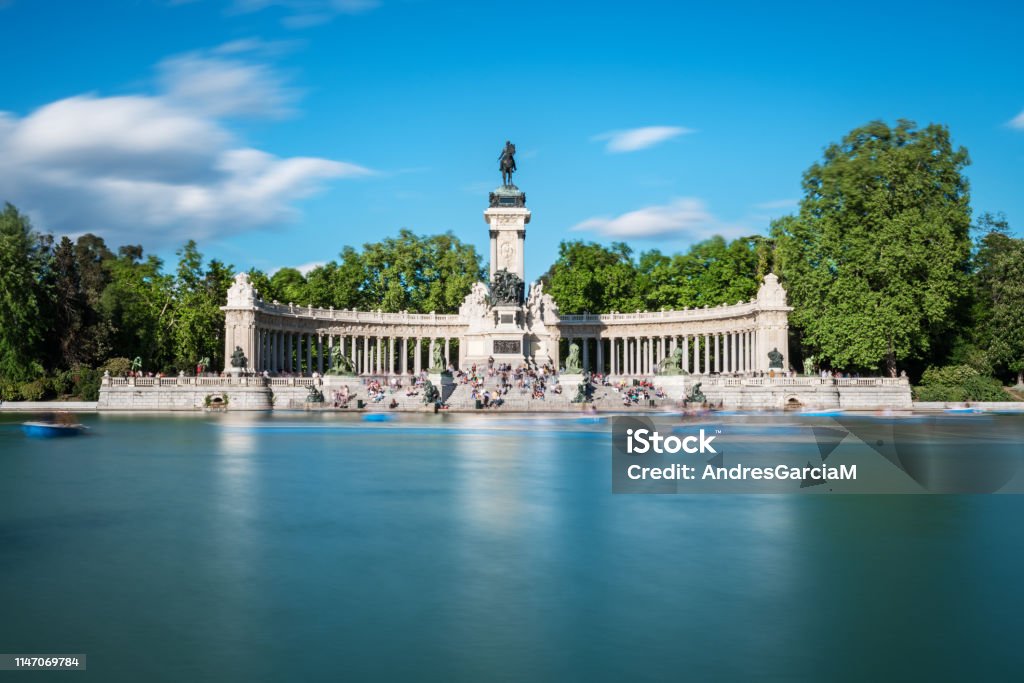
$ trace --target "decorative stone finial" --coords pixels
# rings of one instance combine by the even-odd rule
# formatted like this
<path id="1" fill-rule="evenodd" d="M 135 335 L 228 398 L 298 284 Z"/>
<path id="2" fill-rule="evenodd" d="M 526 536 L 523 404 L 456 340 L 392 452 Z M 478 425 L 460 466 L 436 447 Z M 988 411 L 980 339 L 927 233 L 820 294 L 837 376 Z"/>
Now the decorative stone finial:
<path id="1" fill-rule="evenodd" d="M 227 297 L 227 305 L 230 307 L 250 307 L 255 305 L 256 297 L 256 291 L 251 282 L 247 273 L 241 272 L 235 275 L 234 282 L 228 290 Z"/>
<path id="2" fill-rule="evenodd" d="M 783 307 L 787 306 L 786 293 L 784 289 L 779 283 L 778 277 L 773 273 L 769 273 L 764 276 L 764 281 L 758 291 L 756 300 L 759 305 L 763 307 Z"/>

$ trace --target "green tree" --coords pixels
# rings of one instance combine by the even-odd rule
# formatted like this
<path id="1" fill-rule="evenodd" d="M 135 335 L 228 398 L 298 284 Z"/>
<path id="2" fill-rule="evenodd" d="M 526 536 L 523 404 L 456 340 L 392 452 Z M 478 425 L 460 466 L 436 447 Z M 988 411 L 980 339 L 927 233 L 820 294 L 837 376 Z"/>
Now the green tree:
<path id="1" fill-rule="evenodd" d="M 732 304 L 752 298 L 756 293 L 761 279 L 770 269 L 771 241 L 760 237 L 740 238 L 729 243 L 720 235 L 691 246 L 686 253 L 668 256 L 656 249 L 642 252 L 635 264 L 632 259 L 632 250 L 620 242 L 607 247 L 592 243 L 562 242 L 559 257 L 542 279 L 564 313 L 675 309 Z"/>
<path id="2" fill-rule="evenodd" d="M 14 380 L 31 378 L 42 373 L 39 349 L 46 323 L 42 316 L 43 308 L 40 301 L 40 275 L 48 258 L 46 243 L 32 229 L 29 219 L 8 202 L 0 215 L 0 377 Z"/>
<path id="3" fill-rule="evenodd" d="M 546 290 L 558 304 L 560 312 L 566 314 L 624 312 L 636 311 L 644 308 L 643 294 L 637 288 L 637 266 L 632 262 L 632 251 L 625 243 L 617 242 L 608 247 L 595 243 L 585 243 L 581 241 L 564 241 L 559 245 L 559 257 L 543 277 Z M 653 270 L 661 261 L 659 255 L 651 253 L 647 258 L 646 265 Z"/>
<path id="4" fill-rule="evenodd" d="M 162 272 L 162 261 L 153 255 L 143 259 L 143 250 L 140 246 L 128 245 L 119 248 L 117 257 L 110 260 L 109 267 L 111 280 L 101 295 L 99 307 L 102 319 L 111 326 L 111 346 L 115 354 L 131 358 L 141 357 L 148 367 L 161 367 L 169 361 L 173 354 L 172 343 L 174 290 L 172 277 Z"/>
<path id="5" fill-rule="evenodd" d="M 1024 240 L 1011 237 L 1006 219 L 986 215 L 978 222 L 989 230 L 980 240 L 975 262 L 976 266 L 975 285 L 976 298 L 975 315 L 975 339 L 980 347 L 986 349 L 989 361 L 996 370 L 1015 374 L 1018 387 L 1024 383 Z"/>
<path id="6" fill-rule="evenodd" d="M 53 256 L 55 279 L 53 290 L 53 318 L 51 322 L 53 336 L 58 342 L 60 354 L 59 360 L 61 367 L 69 368 L 81 362 L 84 349 L 83 341 L 87 303 L 82 287 L 81 277 L 73 243 L 66 235 L 59 242 Z"/>
<path id="7" fill-rule="evenodd" d="M 203 258 L 194 241 L 190 240 L 177 252 L 179 259 L 174 285 L 173 326 L 173 362 L 176 369 L 192 368 L 200 358 L 209 357 L 213 367 L 224 367 L 224 315 L 220 308 L 224 303 L 233 277 L 233 268 L 215 260 L 210 261 L 207 267 L 203 269 Z"/>
<path id="8" fill-rule="evenodd" d="M 111 266 L 115 257 L 101 237 L 89 233 L 79 236 L 75 243 L 75 262 L 78 269 L 81 291 L 84 303 L 82 318 L 82 349 L 80 355 L 82 363 L 96 367 L 111 354 L 114 334 L 112 324 L 102 316 L 101 303 L 103 293 L 111 281 Z"/>
<path id="9" fill-rule="evenodd" d="M 363 245 L 363 250 L 358 261 L 352 261 L 352 252 L 344 252 L 338 273 L 345 285 L 351 286 L 358 264 L 362 264 L 363 280 L 356 290 L 360 292 L 361 307 L 393 312 L 405 310 L 413 312 L 455 313 L 474 283 L 486 277 L 480 259 L 474 247 L 463 243 L 450 233 L 428 236 L 418 236 L 406 229 L 402 229 L 397 237 Z"/>
<path id="10" fill-rule="evenodd" d="M 341 254 L 341 263 L 332 261 L 309 272 L 307 279 L 307 296 L 314 306 L 350 309 L 355 308 L 370 308 L 370 303 L 362 290 L 366 277 L 366 271 L 360 254 L 350 247 L 345 247 Z"/>
<path id="11" fill-rule="evenodd" d="M 772 228 L 777 262 L 794 310 L 789 323 L 799 331 L 803 348 L 836 367 L 872 369 L 883 367 L 894 377 L 899 361 L 944 355 L 957 308 L 965 291 L 970 251 L 969 233 L 970 219 L 968 182 L 961 172 L 969 162 L 966 149 L 953 147 L 947 127 L 933 124 L 919 130 L 913 122 L 899 121 L 894 128 L 877 121 L 857 129 L 825 150 L 824 160 L 811 166 L 803 177 L 804 196 L 798 216 L 775 221 Z"/>
<path id="12" fill-rule="evenodd" d="M 298 269 L 285 267 L 274 272 L 269 281 L 271 296 L 269 300 L 277 300 L 283 303 L 293 303 L 297 305 L 307 305 L 311 303 L 307 288 L 306 279 Z"/>

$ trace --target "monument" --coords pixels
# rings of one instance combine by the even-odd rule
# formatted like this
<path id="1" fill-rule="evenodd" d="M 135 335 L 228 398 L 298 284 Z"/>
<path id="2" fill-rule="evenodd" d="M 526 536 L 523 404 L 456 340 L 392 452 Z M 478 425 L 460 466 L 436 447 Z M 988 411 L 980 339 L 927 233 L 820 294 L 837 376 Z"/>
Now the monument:
<path id="1" fill-rule="evenodd" d="M 622 377 L 741 375 L 763 371 L 778 363 L 775 352 L 788 359 L 788 307 L 785 291 L 774 274 L 767 274 L 755 298 L 727 305 L 668 311 L 560 315 L 557 304 L 538 281 L 527 286 L 524 261 L 526 231 L 532 217 L 525 192 L 516 185 L 516 146 L 508 140 L 497 158 L 502 184 L 490 192 L 484 218 L 489 234 L 489 270 L 487 280 L 474 284 L 456 314 L 399 313 L 327 309 L 263 301 L 244 272 L 237 274 L 225 304 L 225 367 L 236 347 L 240 347 L 248 360 L 248 369 L 256 373 L 327 376 L 332 382 L 351 373 L 358 376 L 407 375 L 428 371 L 435 375 L 449 364 L 463 370 L 492 361 L 517 365 L 527 361 L 561 367 L 575 348 L 569 366 L 579 371 Z"/>
<path id="2" fill-rule="evenodd" d="M 425 374 L 446 402 L 454 389 L 448 367 L 464 371 L 493 362 L 517 366 L 525 362 L 565 369 L 558 378 L 568 402 L 589 372 L 623 381 L 649 378 L 675 400 L 701 398 L 730 407 L 781 408 L 796 404 L 829 407 L 909 407 L 912 398 L 906 378 L 829 379 L 791 377 L 788 326 L 789 307 L 785 290 L 774 273 L 766 274 L 754 297 L 719 306 L 655 311 L 562 314 L 541 282 L 526 284 L 524 261 L 525 232 L 531 219 L 525 193 L 513 182 L 517 171 L 515 144 L 508 140 L 497 159 L 503 183 L 490 193 L 484 215 L 490 237 L 488 278 L 472 285 L 456 313 L 360 311 L 264 301 L 245 272 L 238 273 L 226 296 L 224 345 L 225 381 L 232 390 L 232 408 L 265 409 L 272 401 L 281 406 L 305 397 L 308 385 L 324 386 L 328 390 L 356 391 L 369 377 L 391 384 Z M 149 408 L 163 401 L 201 405 L 210 379 L 177 378 L 175 399 L 170 388 L 146 378 L 105 378 L 101 391 L 102 409 Z"/>
<path id="3" fill-rule="evenodd" d="M 545 319 L 553 323 L 558 309 L 552 300 L 544 295 L 538 284 L 532 287 L 530 300 L 525 298 L 525 270 L 524 249 L 527 225 L 532 217 L 526 205 L 526 195 L 513 182 L 513 175 L 517 170 L 515 159 L 516 147 L 508 140 L 498 159 L 503 184 L 489 194 L 489 206 L 483 215 L 489 227 L 490 247 L 489 287 L 485 298 L 481 298 L 482 290 L 471 293 L 467 300 L 468 310 L 475 314 L 466 343 L 463 362 L 480 364 L 490 361 L 519 365 L 528 358 L 540 363 L 553 363 L 558 351 L 544 342 L 549 336 L 544 328 Z"/>

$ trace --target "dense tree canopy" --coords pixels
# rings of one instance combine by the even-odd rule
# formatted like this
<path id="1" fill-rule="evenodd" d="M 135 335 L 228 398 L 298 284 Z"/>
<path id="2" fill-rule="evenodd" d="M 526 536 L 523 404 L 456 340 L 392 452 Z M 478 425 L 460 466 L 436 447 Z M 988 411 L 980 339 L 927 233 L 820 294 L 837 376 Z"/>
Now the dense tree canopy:
<path id="1" fill-rule="evenodd" d="M 980 238 L 976 258 L 974 323 L 972 327 L 975 346 L 985 352 L 987 361 L 997 373 L 1015 373 L 1017 385 L 1024 384 L 1024 240 L 1011 237 L 1006 219 L 983 216 L 980 225 L 988 231 Z"/>
<path id="2" fill-rule="evenodd" d="M 25 379 L 42 371 L 42 359 L 38 353 L 44 332 L 43 315 L 46 298 L 44 277 L 49 277 L 43 271 L 50 271 L 48 243 L 45 239 L 33 231 L 29 219 L 8 203 L 0 215 L 0 375 L 16 379 Z"/>
<path id="3" fill-rule="evenodd" d="M 960 173 L 968 163 L 967 150 L 953 147 L 947 128 L 938 124 L 919 129 L 911 122 L 900 121 L 894 128 L 878 121 L 854 130 L 839 143 L 828 146 L 822 161 L 811 166 L 803 177 L 804 196 L 797 216 L 779 220 L 772 227 L 778 264 L 794 310 L 791 323 L 799 333 L 803 349 L 831 366 L 871 370 L 884 368 L 894 376 L 899 362 L 939 353 L 953 326 L 954 314 L 968 290 L 970 209 L 967 179 Z"/>
<path id="4" fill-rule="evenodd" d="M 315 268 L 306 276 L 292 268 L 282 268 L 269 277 L 258 271 L 249 272 L 263 299 L 324 307 L 355 308 L 366 310 L 455 313 L 474 282 L 485 279 L 486 272 L 474 247 L 463 243 L 450 233 L 430 236 L 418 236 L 407 230 L 401 230 L 398 236 L 373 243 L 364 244 L 361 252 L 346 246 L 340 254 L 340 259 Z"/>
<path id="5" fill-rule="evenodd" d="M 656 250 L 644 251 L 635 262 L 631 250 L 625 243 L 613 243 L 610 247 L 577 241 L 561 243 L 558 258 L 542 279 L 563 313 L 598 313 L 687 308 L 731 304 L 748 300 L 755 295 L 762 277 L 768 272 L 770 261 L 770 243 L 763 238 L 743 238 L 728 242 L 719 235 L 691 246 L 686 253 L 667 256 Z"/>

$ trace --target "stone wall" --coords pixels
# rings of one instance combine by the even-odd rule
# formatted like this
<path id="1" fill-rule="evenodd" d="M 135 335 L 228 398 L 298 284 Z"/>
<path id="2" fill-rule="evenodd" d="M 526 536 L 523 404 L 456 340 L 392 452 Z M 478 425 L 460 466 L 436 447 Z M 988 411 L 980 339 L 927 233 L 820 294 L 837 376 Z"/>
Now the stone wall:
<path id="1" fill-rule="evenodd" d="M 688 393 L 697 382 L 701 382 L 701 390 L 711 404 L 721 403 L 724 408 L 744 410 L 778 410 L 791 408 L 870 410 L 881 409 L 909 409 L 913 406 L 910 385 L 905 381 L 875 379 L 867 380 L 820 380 L 816 378 L 780 378 L 776 379 L 758 378 L 741 379 L 693 376 L 660 376 L 653 379 L 654 384 L 664 388 L 670 399 L 679 400 Z"/>
<path id="2" fill-rule="evenodd" d="M 192 411 L 205 409 L 205 402 L 207 395 L 213 398 L 227 396 L 225 410 L 236 411 L 270 410 L 272 406 L 270 387 L 261 386 L 160 386 L 140 387 L 130 386 L 102 386 L 96 409 L 104 411 Z"/>

